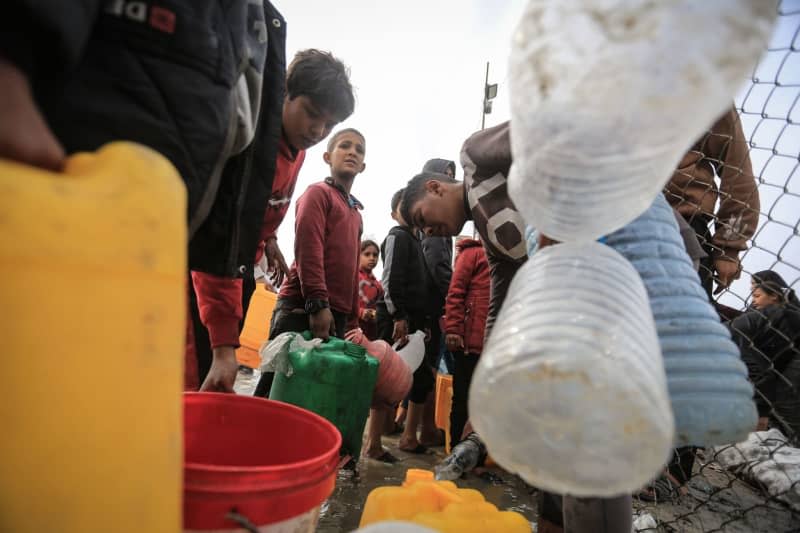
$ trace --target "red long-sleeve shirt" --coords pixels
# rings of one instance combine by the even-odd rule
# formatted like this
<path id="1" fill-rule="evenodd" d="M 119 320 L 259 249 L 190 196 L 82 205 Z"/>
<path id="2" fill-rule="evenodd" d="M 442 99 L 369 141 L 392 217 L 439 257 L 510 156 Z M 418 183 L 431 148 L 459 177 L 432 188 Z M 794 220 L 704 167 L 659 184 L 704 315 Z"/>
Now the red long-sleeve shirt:
<path id="1" fill-rule="evenodd" d="M 212 348 L 220 346 L 239 346 L 239 325 L 243 317 L 242 298 L 242 280 L 238 278 L 226 278 L 202 272 L 192 271 L 192 280 L 197 298 L 201 321 L 208 330 Z M 305 158 L 305 151 L 293 152 L 282 135 L 279 145 L 272 191 L 265 213 L 261 231 L 261 241 L 254 262 L 258 261 L 263 254 L 265 240 L 274 237 L 288 209 L 301 167 Z"/>
<path id="2" fill-rule="evenodd" d="M 325 181 L 313 184 L 298 198 L 296 208 L 295 235 L 295 260 L 292 264 L 288 278 L 281 288 L 279 298 L 301 303 L 308 299 L 320 299 L 329 301 L 331 309 L 354 317 L 358 311 L 358 300 L 360 240 L 362 229 L 362 220 L 359 210 L 364 207 L 356 199 L 334 184 L 329 177 Z"/>

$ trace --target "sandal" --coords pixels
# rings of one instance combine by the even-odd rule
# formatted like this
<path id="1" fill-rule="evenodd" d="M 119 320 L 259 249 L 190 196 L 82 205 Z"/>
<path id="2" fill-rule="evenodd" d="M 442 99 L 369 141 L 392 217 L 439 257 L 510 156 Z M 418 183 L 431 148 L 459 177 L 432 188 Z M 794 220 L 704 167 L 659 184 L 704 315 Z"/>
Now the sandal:
<path id="1" fill-rule="evenodd" d="M 665 472 L 651 482 L 651 484 L 640 491 L 637 496 L 642 501 L 658 503 L 661 502 L 671 502 L 686 494 L 686 490 L 684 486 L 678 483 L 676 479 L 668 473 Z"/>
<path id="2" fill-rule="evenodd" d="M 423 454 L 427 453 L 428 449 L 427 447 L 422 445 L 423 444 L 417 444 L 417 446 L 411 450 L 405 449 L 398 447 L 399 450 L 406 453 L 417 454 Z"/>
<path id="3" fill-rule="evenodd" d="M 404 430 L 404 424 L 393 421 L 393 426 L 391 430 L 385 435 L 391 435 L 402 434 Z"/>
<path id="4" fill-rule="evenodd" d="M 395 464 L 400 460 L 388 451 L 384 451 L 380 456 L 376 457 L 365 456 L 369 459 L 376 461 L 382 462 L 388 464 Z"/>

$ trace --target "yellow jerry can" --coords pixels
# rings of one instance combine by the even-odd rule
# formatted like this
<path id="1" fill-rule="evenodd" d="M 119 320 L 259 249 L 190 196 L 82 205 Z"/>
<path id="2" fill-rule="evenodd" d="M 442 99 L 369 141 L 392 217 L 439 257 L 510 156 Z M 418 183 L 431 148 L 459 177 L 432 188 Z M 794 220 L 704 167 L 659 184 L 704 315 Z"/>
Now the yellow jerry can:
<path id="1" fill-rule="evenodd" d="M 153 149 L 118 141 L 93 152 L 71 156 L 62 175 L 0 159 L 0 337 L 4 344 L 0 373 L 4 382 L 0 412 L 0 532 L 178 532 L 181 526 L 182 433 L 181 408 L 186 302 L 186 192 L 174 167 Z"/>
<path id="2" fill-rule="evenodd" d="M 520 513 L 509 511 L 499 511 L 496 506 L 486 501 L 478 490 L 458 488 L 452 481 L 435 481 L 433 472 L 410 468 L 406 473 L 406 479 L 401 487 L 389 486 L 375 488 L 368 495 L 360 521 L 360 528 L 381 521 L 405 521 L 415 523 L 443 533 L 480 533 L 498 531 L 509 533 L 530 533 L 531 525 Z"/>
<path id="3" fill-rule="evenodd" d="M 239 340 L 240 346 L 236 351 L 237 361 L 241 364 L 253 368 L 260 368 L 261 360 L 259 351 L 262 344 L 269 339 L 270 322 L 277 299 L 277 295 L 265 288 L 263 283 L 257 283 L 251 297 L 247 313 Z"/>

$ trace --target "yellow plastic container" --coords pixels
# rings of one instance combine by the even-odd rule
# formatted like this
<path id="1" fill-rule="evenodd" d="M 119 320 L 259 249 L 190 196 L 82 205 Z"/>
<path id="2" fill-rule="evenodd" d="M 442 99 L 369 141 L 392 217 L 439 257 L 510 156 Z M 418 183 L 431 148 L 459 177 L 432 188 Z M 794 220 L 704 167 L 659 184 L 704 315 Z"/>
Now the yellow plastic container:
<path id="1" fill-rule="evenodd" d="M 492 504 L 486 501 L 481 493 L 473 489 L 459 489 L 452 481 L 435 481 L 432 472 L 415 469 L 409 469 L 402 487 L 380 487 L 372 490 L 368 496 L 360 522 L 360 528 L 376 522 L 396 520 L 412 522 L 445 533 L 482 533 L 492 531 L 501 531 L 507 533 L 530 533 L 531 527 L 527 519 L 521 514 L 510 511 L 500 511 Z"/>
<path id="2" fill-rule="evenodd" d="M 71 156 L 63 175 L 0 160 L 0 337 L 4 343 L 0 369 L 4 384 L 0 412 L 0 532 L 178 532 L 181 527 L 182 428 L 181 420 L 186 272 L 185 189 L 176 171 L 166 159 L 150 149 L 130 143 L 111 143 L 95 153 Z"/>
<path id="3" fill-rule="evenodd" d="M 451 451 L 450 426 L 450 416 L 452 407 L 453 389 L 453 375 L 437 373 L 435 389 L 435 426 L 445 431 L 445 452 L 449 454 Z"/>
<path id="4" fill-rule="evenodd" d="M 259 368 L 261 360 L 259 351 L 262 344 L 268 339 L 270 330 L 270 322 L 277 298 L 276 294 L 265 289 L 264 284 L 258 283 L 251 297 L 247 313 L 239 341 L 241 346 L 236 351 L 237 361 L 241 364 L 253 368 Z"/>

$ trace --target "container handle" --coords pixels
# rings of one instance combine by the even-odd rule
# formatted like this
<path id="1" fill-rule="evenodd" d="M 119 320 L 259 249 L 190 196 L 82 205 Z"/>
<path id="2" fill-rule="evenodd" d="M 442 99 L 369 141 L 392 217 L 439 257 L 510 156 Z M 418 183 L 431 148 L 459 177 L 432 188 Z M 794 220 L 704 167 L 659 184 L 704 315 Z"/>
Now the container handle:
<path id="1" fill-rule="evenodd" d="M 241 514 L 234 508 L 229 512 L 227 513 L 226 518 L 237 523 L 240 527 L 244 529 L 250 533 L 259 533 L 258 528 L 245 516 Z"/>

